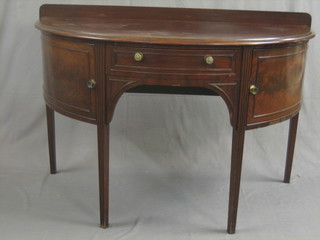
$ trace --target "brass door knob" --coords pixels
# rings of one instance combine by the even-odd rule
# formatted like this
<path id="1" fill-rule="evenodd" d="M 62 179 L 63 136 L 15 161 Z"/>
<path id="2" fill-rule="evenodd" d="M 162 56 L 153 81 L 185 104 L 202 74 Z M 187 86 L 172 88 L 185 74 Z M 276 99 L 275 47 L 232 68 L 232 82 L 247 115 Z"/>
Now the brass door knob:
<path id="1" fill-rule="evenodd" d="M 144 56 L 143 57 L 143 53 L 140 52 L 136 52 L 134 55 L 134 60 L 137 61 L 142 61 Z"/>
<path id="2" fill-rule="evenodd" d="M 209 65 L 213 64 L 214 60 L 214 58 L 212 56 L 208 55 L 207 54 L 204 58 L 205 63 Z"/>
<path id="3" fill-rule="evenodd" d="M 254 95 L 258 94 L 259 92 L 259 88 L 254 85 L 251 85 L 249 89 L 250 93 Z"/>
<path id="4" fill-rule="evenodd" d="M 87 87 L 91 89 L 94 88 L 95 88 L 96 84 L 95 80 L 94 79 L 90 79 L 87 83 Z"/>

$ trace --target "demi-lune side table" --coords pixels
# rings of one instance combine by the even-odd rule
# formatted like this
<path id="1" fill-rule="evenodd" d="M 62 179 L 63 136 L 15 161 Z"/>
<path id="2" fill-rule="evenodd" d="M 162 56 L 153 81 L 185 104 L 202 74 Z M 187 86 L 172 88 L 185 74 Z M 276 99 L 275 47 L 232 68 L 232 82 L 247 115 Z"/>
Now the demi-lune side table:
<path id="1" fill-rule="evenodd" d="M 290 119 L 284 182 L 288 183 L 290 179 L 299 112 L 301 105 L 301 96 L 308 41 L 315 36 L 310 29 L 311 17 L 306 13 L 200 9 L 76 5 L 48 5 L 40 6 L 40 18 L 36 26 L 42 33 L 43 67 L 44 76 L 43 87 L 46 106 L 51 174 L 56 172 L 54 111 L 72 118 L 97 125 L 99 174 L 100 208 L 100 223 L 103 228 L 108 227 L 109 189 L 109 126 L 116 105 L 123 92 L 210 95 L 219 95 L 227 105 L 230 116 L 230 123 L 233 128 L 231 162 L 229 207 L 227 232 L 235 233 L 245 130 L 264 127 Z"/>

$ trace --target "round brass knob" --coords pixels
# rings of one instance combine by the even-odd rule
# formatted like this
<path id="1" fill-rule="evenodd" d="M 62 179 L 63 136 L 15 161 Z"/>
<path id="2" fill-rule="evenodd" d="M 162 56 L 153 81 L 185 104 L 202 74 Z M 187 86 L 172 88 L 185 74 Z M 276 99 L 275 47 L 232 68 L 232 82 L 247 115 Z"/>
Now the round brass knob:
<path id="1" fill-rule="evenodd" d="M 95 88 L 96 84 L 95 80 L 94 79 L 90 79 L 87 83 L 87 87 L 91 89 L 94 88 Z"/>
<path id="2" fill-rule="evenodd" d="M 214 58 L 212 56 L 208 55 L 207 54 L 204 58 L 205 63 L 209 65 L 213 64 L 214 60 Z"/>
<path id="3" fill-rule="evenodd" d="M 254 85 L 251 85 L 249 89 L 250 93 L 254 95 L 258 94 L 259 92 L 259 88 Z"/>
<path id="4" fill-rule="evenodd" d="M 136 52 L 134 55 L 135 62 L 136 61 L 142 61 L 143 59 L 143 53 L 139 52 Z"/>

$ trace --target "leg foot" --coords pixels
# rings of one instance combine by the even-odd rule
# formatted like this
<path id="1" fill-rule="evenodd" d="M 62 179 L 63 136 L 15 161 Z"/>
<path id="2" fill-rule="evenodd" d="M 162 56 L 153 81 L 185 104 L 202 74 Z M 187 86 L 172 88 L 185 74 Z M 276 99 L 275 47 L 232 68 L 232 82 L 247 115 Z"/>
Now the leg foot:
<path id="1" fill-rule="evenodd" d="M 100 228 L 105 229 L 109 227 L 108 223 L 107 225 L 100 224 Z"/>

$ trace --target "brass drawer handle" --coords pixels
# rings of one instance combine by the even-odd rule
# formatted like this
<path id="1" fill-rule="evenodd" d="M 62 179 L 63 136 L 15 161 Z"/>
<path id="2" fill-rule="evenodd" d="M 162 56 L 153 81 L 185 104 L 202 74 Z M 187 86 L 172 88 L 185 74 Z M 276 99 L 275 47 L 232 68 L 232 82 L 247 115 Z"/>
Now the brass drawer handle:
<path id="1" fill-rule="evenodd" d="M 212 56 L 208 55 L 207 54 L 204 58 L 205 63 L 209 65 L 213 64 L 214 60 L 214 58 Z"/>
<path id="2" fill-rule="evenodd" d="M 134 55 L 134 60 L 140 62 L 138 61 L 142 61 L 144 56 L 143 57 L 143 53 L 139 52 L 136 52 Z"/>
<path id="3" fill-rule="evenodd" d="M 253 95 L 255 95 L 259 93 L 259 88 L 254 85 L 251 85 L 249 89 L 250 93 Z"/>
<path id="4" fill-rule="evenodd" d="M 96 84 L 95 80 L 94 79 L 90 79 L 87 83 L 87 87 L 90 89 L 91 89 L 95 88 Z"/>

